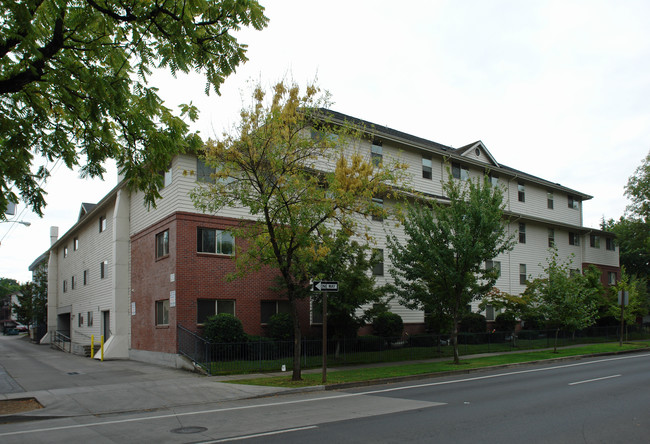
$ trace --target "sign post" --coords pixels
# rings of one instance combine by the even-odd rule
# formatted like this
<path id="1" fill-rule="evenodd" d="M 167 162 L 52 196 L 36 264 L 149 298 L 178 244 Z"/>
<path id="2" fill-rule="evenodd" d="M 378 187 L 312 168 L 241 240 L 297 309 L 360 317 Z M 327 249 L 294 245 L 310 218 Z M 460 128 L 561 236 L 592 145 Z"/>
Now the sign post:
<path id="1" fill-rule="evenodd" d="M 325 384 L 327 380 L 327 292 L 338 292 L 338 281 L 314 281 L 312 285 L 312 291 L 316 291 L 321 292 L 322 298 L 322 319 L 323 325 L 322 329 L 323 333 L 322 340 L 323 345 L 322 352 L 322 383 Z"/>

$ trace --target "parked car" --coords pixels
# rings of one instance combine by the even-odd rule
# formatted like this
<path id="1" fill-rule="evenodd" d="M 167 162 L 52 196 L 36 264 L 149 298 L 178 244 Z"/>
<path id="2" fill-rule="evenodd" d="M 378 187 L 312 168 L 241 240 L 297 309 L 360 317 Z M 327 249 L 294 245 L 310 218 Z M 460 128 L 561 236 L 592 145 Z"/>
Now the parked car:
<path id="1" fill-rule="evenodd" d="M 5 328 L 3 334 L 6 335 L 18 335 L 19 333 L 19 331 L 15 328 Z"/>
<path id="2" fill-rule="evenodd" d="M 14 328 L 20 332 L 26 332 L 28 331 L 28 327 L 18 322 Z"/>

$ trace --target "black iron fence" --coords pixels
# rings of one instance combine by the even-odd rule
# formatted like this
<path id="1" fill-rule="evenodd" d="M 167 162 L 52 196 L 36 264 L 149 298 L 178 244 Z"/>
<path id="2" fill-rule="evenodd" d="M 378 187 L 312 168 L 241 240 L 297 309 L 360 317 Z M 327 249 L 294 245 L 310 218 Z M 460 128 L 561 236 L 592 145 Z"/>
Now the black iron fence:
<path id="1" fill-rule="evenodd" d="M 279 371 L 283 369 L 291 369 L 293 360 L 293 341 L 276 341 L 266 338 L 257 338 L 241 343 L 210 343 L 195 333 L 178 325 L 178 352 L 206 370 L 210 375 Z M 328 346 L 328 367 L 369 363 L 417 360 L 453 356 L 449 335 L 422 334 L 393 338 L 383 338 L 375 336 L 363 336 L 345 339 L 329 339 Z M 460 333 L 458 337 L 459 351 L 461 355 L 554 347 L 556 330 L 522 330 L 518 332 L 492 332 L 478 334 Z M 579 331 L 558 331 L 557 346 L 616 341 L 620 339 L 620 327 L 594 327 Z M 303 338 L 301 346 L 301 368 L 319 367 L 322 361 L 322 340 Z M 625 328 L 623 340 L 650 339 L 650 326 L 633 325 Z"/>

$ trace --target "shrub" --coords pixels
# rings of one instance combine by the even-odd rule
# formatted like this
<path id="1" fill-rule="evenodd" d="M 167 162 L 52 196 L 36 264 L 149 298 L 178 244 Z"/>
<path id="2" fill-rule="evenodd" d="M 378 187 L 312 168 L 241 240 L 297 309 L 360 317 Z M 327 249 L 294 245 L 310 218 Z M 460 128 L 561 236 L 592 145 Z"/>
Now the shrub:
<path id="1" fill-rule="evenodd" d="M 267 327 L 268 336 L 279 341 L 289 341 L 293 340 L 293 322 L 289 313 L 278 313 L 270 317 Z"/>
<path id="2" fill-rule="evenodd" d="M 378 336 L 370 335 L 366 335 L 364 336 L 360 336 L 356 338 L 357 350 L 359 352 L 363 352 L 378 351 L 384 348 L 384 340 Z"/>
<path id="3" fill-rule="evenodd" d="M 372 325 L 375 334 L 380 337 L 389 338 L 401 337 L 403 330 L 403 321 L 400 315 L 390 312 L 384 312 L 378 314 L 374 319 Z"/>
<path id="4" fill-rule="evenodd" d="M 420 334 L 418 335 L 410 335 L 408 338 L 408 342 L 409 346 L 414 347 L 432 347 L 438 345 L 440 337 L 438 335 L 426 334 Z"/>
<path id="5" fill-rule="evenodd" d="M 472 333 L 486 333 L 486 320 L 484 316 L 477 313 L 470 312 L 463 315 L 459 323 L 459 332 Z"/>
<path id="6" fill-rule="evenodd" d="M 494 326 L 494 330 L 501 332 L 510 332 L 514 330 L 517 324 L 517 320 L 514 314 L 510 312 L 500 313 L 495 319 Z"/>
<path id="7" fill-rule="evenodd" d="M 230 314 L 221 313 L 215 316 L 209 317 L 204 325 L 203 334 L 204 338 L 211 342 L 218 343 L 232 343 L 245 342 L 246 338 L 241 320 Z"/>

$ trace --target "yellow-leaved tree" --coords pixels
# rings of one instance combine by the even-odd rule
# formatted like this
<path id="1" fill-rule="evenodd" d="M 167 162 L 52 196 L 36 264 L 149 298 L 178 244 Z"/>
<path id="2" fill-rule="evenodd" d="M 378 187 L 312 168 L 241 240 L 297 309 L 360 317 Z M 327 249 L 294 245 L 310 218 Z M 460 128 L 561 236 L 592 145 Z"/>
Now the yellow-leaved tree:
<path id="1" fill-rule="evenodd" d="M 310 267 L 316 260 L 329 253 L 337 230 L 361 237 L 367 232 L 364 216 L 387 217 L 387 209 L 373 201 L 373 197 L 394 198 L 398 188 L 404 186 L 406 166 L 398 161 L 387 159 L 382 162 L 373 162 L 370 157 L 370 144 L 363 139 L 369 130 L 354 123 L 336 120 L 328 109 L 330 96 L 314 85 L 308 85 L 302 93 L 296 84 L 279 81 L 268 95 L 259 84 L 254 89 L 251 103 L 241 111 L 239 123 L 219 140 L 208 142 L 205 148 L 205 162 L 215 169 L 213 183 L 202 184 L 193 191 L 192 197 L 196 207 L 206 212 L 216 212 L 229 207 L 246 207 L 250 215 L 242 219 L 234 234 L 245 241 L 247 248 L 236 253 L 237 271 L 235 278 L 264 265 L 276 268 L 290 306 L 294 327 L 293 380 L 301 380 L 301 334 L 297 301 L 309 295 Z"/>

